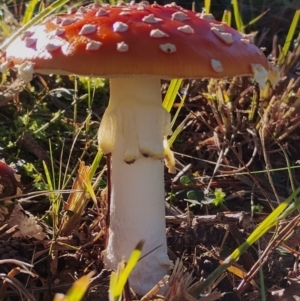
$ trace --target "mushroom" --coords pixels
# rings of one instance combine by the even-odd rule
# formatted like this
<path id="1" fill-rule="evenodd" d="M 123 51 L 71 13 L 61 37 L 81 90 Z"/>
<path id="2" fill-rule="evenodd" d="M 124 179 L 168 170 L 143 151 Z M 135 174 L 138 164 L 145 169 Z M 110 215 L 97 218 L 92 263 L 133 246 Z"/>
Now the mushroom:
<path id="1" fill-rule="evenodd" d="M 140 260 L 130 278 L 131 285 L 137 293 L 143 294 L 153 287 L 168 271 L 170 264 L 167 254 L 164 209 L 164 149 L 163 138 L 171 133 L 169 115 L 161 106 L 160 78 L 218 78 L 253 74 L 262 86 L 267 75 L 268 63 L 263 53 L 247 38 L 225 24 L 215 21 L 211 15 L 197 14 L 173 4 L 163 6 L 142 2 L 138 4 L 129 4 L 121 3 L 115 6 L 105 5 L 91 5 L 72 13 L 53 16 L 26 31 L 6 49 L 6 58 L 8 65 L 18 69 L 19 74 L 26 80 L 30 80 L 33 72 L 61 74 L 74 74 L 90 76 L 105 77 L 110 79 L 110 99 L 108 107 L 102 119 L 99 131 L 99 147 L 106 154 L 111 153 L 111 198 L 109 235 L 105 257 L 107 268 L 115 268 L 124 255 L 126 260 L 134 247 L 140 239 L 145 241 L 143 251 L 146 256 Z"/>
<path id="2" fill-rule="evenodd" d="M 8 165 L 4 162 L 0 160 L 0 198 L 2 206 L 0 206 L 0 227 L 2 222 L 6 222 L 14 209 L 15 205 L 12 203 L 11 199 L 18 195 L 21 195 L 23 189 L 22 184 L 20 180 L 20 175 L 16 174 L 12 167 Z"/>
<path id="3" fill-rule="evenodd" d="M 3 198 L 7 199 L 21 194 L 23 188 L 20 179 L 20 175 L 16 174 L 12 167 L 11 167 L 2 161 L 0 159 L 0 199 L 4 199 Z"/>
<path id="4" fill-rule="evenodd" d="M 10 233 L 13 237 L 25 237 L 29 238 L 33 237 L 40 240 L 45 239 L 43 238 L 47 235 L 43 232 L 43 228 L 39 224 L 35 218 L 28 212 L 23 209 L 20 203 L 14 203 L 10 200 L 22 194 L 23 188 L 21 181 L 21 176 L 16 173 L 12 167 L 0 160 L 0 200 L 3 199 L 5 206 L 0 206 L 0 226 L 4 226 L 2 224 L 3 221 L 10 229 L 14 229 L 14 231 L 11 230 Z"/>

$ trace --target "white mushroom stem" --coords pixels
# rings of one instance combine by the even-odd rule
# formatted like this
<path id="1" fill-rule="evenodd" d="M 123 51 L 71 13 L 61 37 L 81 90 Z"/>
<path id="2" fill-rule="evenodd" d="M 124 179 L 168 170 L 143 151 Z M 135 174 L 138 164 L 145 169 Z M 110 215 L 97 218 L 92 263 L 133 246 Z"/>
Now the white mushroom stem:
<path id="1" fill-rule="evenodd" d="M 160 87 L 160 80 L 153 77 L 133 77 L 131 78 L 118 78 L 110 80 L 110 102 L 102 120 L 99 132 L 99 145 L 104 153 L 111 153 L 111 196 L 109 237 L 105 257 L 107 268 L 116 268 L 118 263 L 123 257 L 128 258 L 133 249 L 140 240 L 144 240 L 143 254 L 151 253 L 144 257 L 137 265 L 130 279 L 130 284 L 138 294 L 144 294 L 154 286 L 166 274 L 170 267 L 170 263 L 167 254 L 165 227 L 164 192 L 164 166 L 162 160 L 164 156 L 163 138 L 171 132 L 169 114 L 162 108 Z"/>

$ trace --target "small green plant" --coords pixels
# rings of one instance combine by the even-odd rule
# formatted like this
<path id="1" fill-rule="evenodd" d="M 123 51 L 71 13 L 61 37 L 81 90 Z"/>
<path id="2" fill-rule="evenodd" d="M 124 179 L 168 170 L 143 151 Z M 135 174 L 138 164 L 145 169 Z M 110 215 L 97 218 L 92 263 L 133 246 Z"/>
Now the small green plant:
<path id="1" fill-rule="evenodd" d="M 224 205 L 225 200 L 224 200 L 226 195 L 222 190 L 221 188 L 216 188 L 214 192 L 214 199 L 212 203 L 214 206 L 218 207 Z"/>
<path id="2" fill-rule="evenodd" d="M 253 212 L 263 212 L 264 207 L 263 206 L 259 204 L 255 204 L 254 206 L 253 204 Z"/>

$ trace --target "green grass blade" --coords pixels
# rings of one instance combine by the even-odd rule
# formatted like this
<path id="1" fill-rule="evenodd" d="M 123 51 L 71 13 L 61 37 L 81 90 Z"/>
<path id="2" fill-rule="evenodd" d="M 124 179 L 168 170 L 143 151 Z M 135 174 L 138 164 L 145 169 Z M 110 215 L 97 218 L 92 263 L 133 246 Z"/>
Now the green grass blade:
<path id="1" fill-rule="evenodd" d="M 231 26 L 232 18 L 232 14 L 230 10 L 225 10 L 222 17 L 222 22 L 228 24 L 226 25 Z"/>
<path id="2" fill-rule="evenodd" d="M 174 143 L 179 134 L 182 132 L 183 128 L 183 126 L 178 126 L 173 132 L 172 136 L 168 139 L 168 144 L 170 148 Z"/>
<path id="3" fill-rule="evenodd" d="M 89 194 L 95 205 L 96 203 L 97 205 L 97 200 L 96 195 L 93 188 L 91 181 L 84 180 L 85 189 L 84 193 L 86 190 Z M 90 174 L 89 172 L 89 176 L 90 178 Z"/>
<path id="4" fill-rule="evenodd" d="M 175 113 L 171 123 L 171 124 L 172 129 L 174 125 L 179 114 L 181 110 L 184 105 L 187 94 L 187 92 L 189 88 L 190 85 L 188 84 L 184 89 L 183 95 L 181 96 L 181 100 L 179 105 Z"/>
<path id="5" fill-rule="evenodd" d="M 174 79 L 172 80 L 171 81 L 169 87 L 162 104 L 165 109 L 169 112 L 170 112 L 175 100 L 181 85 L 182 81 L 182 79 Z"/>
<path id="6" fill-rule="evenodd" d="M 117 285 L 118 280 L 118 276 L 117 272 L 113 271 L 112 271 L 110 276 L 109 291 L 109 301 L 117 301 L 114 296 L 112 292 L 114 292 Z"/>
<path id="7" fill-rule="evenodd" d="M 260 265 L 259 272 L 260 287 L 260 291 L 261 301 L 266 301 L 266 296 L 265 279 L 263 269 L 262 265 L 261 267 Z"/>
<path id="8" fill-rule="evenodd" d="M 285 41 L 285 43 L 279 57 L 279 64 L 282 65 L 286 57 L 291 44 L 293 40 L 293 37 L 295 33 L 297 26 L 299 22 L 300 14 L 300 10 L 298 10 L 296 11 L 289 29 L 289 31 Z"/>
<path id="9" fill-rule="evenodd" d="M 208 13 L 206 14 L 210 13 L 211 1 L 212 0 L 205 0 L 204 6 L 205 8 L 205 13 Z"/>
<path id="10" fill-rule="evenodd" d="M 184 105 L 185 100 L 186 98 L 187 92 L 189 88 L 189 84 L 188 84 L 183 95 L 182 97 L 181 95 L 181 101 L 175 113 L 171 123 L 171 127 L 172 129 L 174 125 L 179 114 L 181 110 Z M 171 146 L 172 146 L 177 137 L 181 132 L 183 130 L 184 124 L 181 124 L 174 130 L 172 135 L 171 136 L 168 140 L 168 145 Z"/>
<path id="11" fill-rule="evenodd" d="M 51 201 L 52 208 L 53 214 L 52 212 L 53 224 L 53 236 L 56 237 L 56 233 L 58 222 L 57 216 L 58 216 L 59 209 L 59 205 L 57 201 L 57 197 L 54 191 L 54 189 L 50 173 L 46 163 L 43 160 L 43 165 L 49 192 L 49 196 Z"/>
<path id="12" fill-rule="evenodd" d="M 60 294 L 56 294 L 53 301 L 78 301 L 82 300 L 90 284 L 91 278 L 93 276 L 94 272 L 92 272 L 87 275 L 85 275 L 76 280 L 72 286 L 69 290 L 66 295 Z"/>
<path id="13" fill-rule="evenodd" d="M 27 3 L 26 8 L 23 19 L 22 18 L 22 23 L 20 24 L 24 25 L 30 21 L 31 20 L 36 7 L 39 2 L 39 0 L 32 0 Z"/>
<path id="14" fill-rule="evenodd" d="M 125 285 L 132 271 L 138 262 L 138 261 L 140 258 L 142 253 L 142 249 L 144 242 L 142 241 L 138 243 L 138 244 L 135 248 L 131 254 L 127 263 L 118 280 L 115 293 L 120 296 L 121 295 Z"/>
<path id="15" fill-rule="evenodd" d="M 86 122 L 86 132 L 88 133 L 90 126 L 90 124 L 92 112 L 91 103 L 92 105 L 92 95 L 91 80 L 93 80 L 89 77 L 87 81 L 87 93 L 88 97 L 87 102 L 87 112 L 88 114 Z"/>
<path id="16" fill-rule="evenodd" d="M 242 254 L 244 252 L 255 242 L 259 239 L 268 231 L 282 218 L 286 217 L 286 212 L 291 213 L 300 205 L 300 187 L 299 187 L 283 202 L 266 217 L 262 223 L 258 225 L 256 229 L 252 232 L 245 242 L 236 249 L 233 252 L 218 268 L 207 277 L 207 279 L 191 289 L 189 293 L 195 297 L 199 296 L 206 289 L 211 286 L 220 275 L 225 272 L 227 268 L 237 261 Z M 293 199 L 297 200 L 291 205 L 290 204 L 293 200 Z"/>
<path id="17" fill-rule="evenodd" d="M 136 265 L 140 258 L 142 253 L 142 248 L 144 244 L 144 241 L 140 241 L 132 252 L 126 265 L 124 269 L 123 269 L 117 272 L 119 273 L 114 273 L 111 279 L 110 284 L 110 290 L 109 292 L 110 300 L 116 301 L 119 300 L 119 299 L 122 294 L 125 285 L 132 271 Z"/>
<path id="18" fill-rule="evenodd" d="M 51 191 L 49 192 L 54 191 L 54 189 L 51 178 L 49 170 L 45 162 L 43 161 L 44 172 L 45 172 L 48 188 L 48 190 Z M 51 198 L 54 197 L 55 197 L 54 194 L 50 193 Z"/>
<path id="19" fill-rule="evenodd" d="M 58 9 L 68 2 L 70 0 L 57 0 L 51 4 L 42 11 L 36 16 L 32 18 L 29 22 L 24 25 L 18 30 L 8 39 L 3 43 L 0 47 L 1 50 L 5 51 L 8 46 L 18 37 L 26 30 L 33 26 L 39 22 L 44 18 Z"/>
<path id="20" fill-rule="evenodd" d="M 299 205 L 300 201 L 298 194 L 300 193 L 300 188 L 298 188 L 295 192 L 290 195 L 286 200 L 279 204 L 279 206 L 273 210 L 273 212 L 268 215 L 256 228 L 250 235 L 243 244 L 232 253 L 230 257 L 231 257 L 235 260 L 239 258 L 242 253 L 251 245 L 254 243 L 266 233 L 270 229 L 278 222 L 278 218 L 283 214 L 293 200 L 293 199 L 297 199 L 297 205 Z"/>
<path id="21" fill-rule="evenodd" d="M 250 108 L 250 112 L 248 114 L 248 120 L 250 121 L 254 120 L 254 117 L 256 112 L 258 101 L 258 96 L 256 92 L 252 94 L 252 96 Z"/>
<path id="22" fill-rule="evenodd" d="M 95 174 L 97 169 L 98 168 L 103 157 L 103 153 L 99 150 L 96 155 L 96 157 L 95 157 L 93 162 L 90 168 L 89 175 L 89 181 L 91 181 Z"/>
<path id="23" fill-rule="evenodd" d="M 267 9 L 267 10 L 263 12 L 259 15 L 251 20 L 248 24 L 244 25 L 243 29 L 244 29 L 249 26 L 255 23 L 261 19 L 262 17 L 268 13 L 270 9 Z"/>
<path id="24" fill-rule="evenodd" d="M 239 9 L 238 0 L 232 0 L 233 9 L 234 13 L 235 20 L 237 28 L 238 31 L 240 32 L 244 32 L 243 30 L 244 26 L 243 23 Z"/>
<path id="25" fill-rule="evenodd" d="M 183 80 L 181 79 L 173 79 L 170 83 L 169 87 L 162 104 L 165 109 L 169 112 L 170 112 L 172 108 L 175 101 L 176 97 L 178 94 Z M 181 101 L 179 106 L 173 118 L 171 123 L 171 127 L 173 127 L 176 120 L 184 104 L 186 98 L 186 94 L 185 92 L 183 96 L 181 96 Z M 169 140 L 168 141 L 169 146 L 171 146 L 174 142 L 181 131 L 181 129 L 177 128 L 173 133 Z M 187 91 L 189 86 L 190 85 L 188 85 L 185 91 Z"/>
<path id="26" fill-rule="evenodd" d="M 50 138 L 48 142 L 49 144 L 50 160 L 51 164 L 52 176 L 52 186 L 53 190 L 56 190 L 57 188 L 55 178 L 54 165 L 53 154 L 51 141 Z"/>

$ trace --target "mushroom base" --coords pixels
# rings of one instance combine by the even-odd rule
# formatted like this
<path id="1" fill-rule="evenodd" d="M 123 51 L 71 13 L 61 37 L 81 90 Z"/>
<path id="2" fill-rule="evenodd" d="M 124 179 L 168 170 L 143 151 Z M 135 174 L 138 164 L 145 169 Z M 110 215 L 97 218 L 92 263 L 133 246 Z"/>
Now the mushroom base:
<path id="1" fill-rule="evenodd" d="M 111 153 L 111 190 L 109 235 L 105 258 L 106 267 L 116 269 L 118 264 L 124 257 L 126 261 L 139 240 L 145 240 L 142 254 L 146 256 L 139 261 L 130 278 L 130 284 L 136 293 L 143 295 L 156 285 L 166 274 L 171 266 L 167 253 L 165 226 L 164 187 L 164 165 L 162 161 L 164 156 L 164 149 L 163 142 L 164 136 L 170 134 L 170 118 L 168 113 L 162 108 L 160 86 L 160 80 L 153 77 L 149 78 L 145 77 L 133 78 L 119 78 L 111 80 L 110 86 L 111 99 L 102 120 L 99 132 L 99 146 L 104 153 Z"/>

